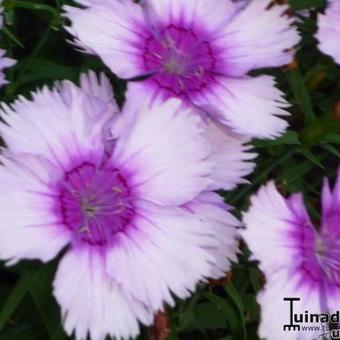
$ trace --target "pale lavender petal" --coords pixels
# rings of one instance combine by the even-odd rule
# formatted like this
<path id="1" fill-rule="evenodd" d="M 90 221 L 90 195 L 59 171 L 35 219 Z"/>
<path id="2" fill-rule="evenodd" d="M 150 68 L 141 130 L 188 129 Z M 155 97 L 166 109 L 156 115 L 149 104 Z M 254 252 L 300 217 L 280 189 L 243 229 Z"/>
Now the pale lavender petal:
<path id="1" fill-rule="evenodd" d="M 142 7 L 130 0 L 102 1 L 88 1 L 78 0 L 79 4 L 85 6 L 85 10 L 77 7 L 64 6 L 65 15 L 71 22 L 71 26 L 66 29 L 76 38 L 76 43 L 82 48 L 95 54 L 99 55 L 112 71 L 122 78 L 129 78 L 138 76 L 144 74 L 141 66 L 142 50 L 141 37 L 145 37 L 148 33 L 148 27 L 145 22 Z"/>
<path id="2" fill-rule="evenodd" d="M 142 105 L 137 112 L 123 112 L 124 128 L 125 133 L 121 132 L 124 136 L 118 140 L 113 156 L 115 163 L 125 170 L 130 177 L 129 181 L 137 195 L 162 205 L 181 205 L 193 199 L 197 194 L 206 189 L 211 182 L 209 177 L 212 166 L 211 162 L 206 159 L 210 153 L 210 144 L 202 138 L 204 131 L 201 126 L 199 117 L 193 114 L 191 110 L 182 108 L 182 103 L 176 99 L 172 99 L 162 104 L 150 106 Z M 128 100 L 135 100 L 131 96 Z M 133 134 L 128 132 L 133 130 Z"/>
<path id="3" fill-rule="evenodd" d="M 208 190 L 220 190 L 218 189 L 230 190 L 234 189 L 238 184 L 247 183 L 245 177 L 251 173 L 254 169 L 255 165 L 252 161 L 257 154 L 249 152 L 250 146 L 246 145 L 249 139 L 234 133 L 224 126 L 214 122 L 210 119 L 207 120 L 205 134 L 210 144 L 212 149 L 209 160 L 214 163 L 214 167 L 211 176 L 214 182 L 209 186 Z"/>
<path id="4" fill-rule="evenodd" d="M 340 3 L 336 0 L 332 1 L 328 1 L 329 3 L 327 8 L 325 14 L 319 14 L 318 19 L 318 30 L 316 36 L 319 42 L 319 49 L 324 53 L 333 57 L 336 63 L 340 64 L 340 46 L 339 42 L 340 36 Z"/>
<path id="5" fill-rule="evenodd" d="M 289 63 L 293 61 L 294 47 L 299 43 L 300 39 L 296 29 L 292 27 L 294 19 L 284 14 L 288 7 L 275 5 L 269 7 L 271 0 L 256 0 L 251 2 L 242 10 L 240 10 L 233 20 L 221 30 L 217 39 L 211 43 L 218 45 L 224 52 L 223 58 L 228 66 L 228 76 L 242 76 L 251 70 L 259 68 L 274 67 L 281 66 Z"/>
<path id="6" fill-rule="evenodd" d="M 289 124 L 279 116 L 288 116 L 288 112 L 284 109 L 289 105 L 283 97 L 283 93 L 275 87 L 275 82 L 273 78 L 269 76 L 247 77 L 241 79 L 222 77 L 215 77 L 215 82 L 211 89 L 204 92 L 193 92 L 190 99 L 197 105 L 201 107 L 212 115 L 217 120 L 237 133 L 252 137 L 265 138 L 274 138 L 282 134 Z"/>
<path id="7" fill-rule="evenodd" d="M 181 298 L 186 298 L 195 288 L 199 281 L 210 275 L 210 271 L 215 259 L 209 250 L 217 245 L 212 227 L 200 219 L 199 215 L 189 213 L 180 208 L 165 208 L 140 201 L 137 212 L 138 216 L 134 221 L 130 231 L 118 235 L 116 246 L 110 249 L 107 256 L 107 272 L 122 288 L 124 292 L 143 302 L 154 310 L 163 309 L 163 303 L 174 304 L 172 293 Z"/>
<path id="8" fill-rule="evenodd" d="M 92 340 L 103 340 L 108 335 L 118 339 L 126 339 L 137 336 L 139 332 L 139 327 L 138 320 L 146 324 L 151 324 L 153 317 L 151 312 L 137 300 L 124 295 L 117 283 L 105 273 L 105 259 L 101 253 L 94 248 L 84 247 L 70 250 L 64 257 L 59 265 L 53 285 L 55 298 L 61 307 L 65 330 L 69 336 L 75 334 L 76 339 L 86 339 L 88 334 Z"/>
<path id="9" fill-rule="evenodd" d="M 290 325 L 290 305 L 289 301 L 284 301 L 284 298 L 300 298 L 300 300 L 293 303 L 294 312 L 299 316 L 300 314 L 305 315 L 305 310 L 312 314 L 318 314 L 325 312 L 321 307 L 321 301 L 319 292 L 308 287 L 301 286 L 299 282 L 299 278 L 295 275 L 286 271 L 278 271 L 270 276 L 262 291 L 258 295 L 257 300 L 260 306 L 261 320 L 258 333 L 261 339 L 274 340 L 303 340 L 318 339 L 323 332 L 321 327 L 322 323 L 318 322 L 303 322 L 299 324 L 293 323 L 301 326 L 300 331 L 296 328 L 295 330 L 287 328 L 284 331 L 284 325 Z M 275 258 L 275 251 L 271 254 Z"/>
<path id="10" fill-rule="evenodd" d="M 238 251 L 239 239 L 239 228 L 242 224 L 227 210 L 231 209 L 224 202 L 220 196 L 214 193 L 206 193 L 199 196 L 185 207 L 190 211 L 211 226 L 215 235 L 216 239 L 218 243 L 218 247 L 208 249 L 216 260 L 216 264 L 212 268 L 209 277 L 216 279 L 225 276 L 226 272 L 230 270 L 232 262 L 237 262 L 237 258 L 236 255 Z"/>
<path id="11" fill-rule="evenodd" d="M 56 90 L 50 90 L 46 87 L 32 94 L 32 101 L 21 97 L 10 106 L 3 104 L 0 113 L 5 123 L 1 123 L 0 130 L 3 139 L 12 152 L 22 152 L 42 155 L 57 163 L 64 162 L 70 162 L 74 158 L 81 157 L 83 153 L 101 155 L 104 151 L 105 147 L 102 133 L 108 123 L 116 112 L 117 107 L 114 101 L 101 100 L 98 93 L 91 96 L 70 82 L 66 81 L 60 84 Z M 82 86 L 85 86 L 86 75 L 82 77 Z M 34 131 L 28 139 L 27 131 Z"/>
<path id="12" fill-rule="evenodd" d="M 185 1 L 169 0 L 164 0 L 160 1 L 154 0 L 143 0 L 143 4 L 148 15 L 148 19 L 152 21 L 156 27 L 160 22 L 164 25 L 170 25 L 174 23 L 179 24 L 192 29 L 206 27 L 210 32 L 210 33 L 218 31 L 229 23 L 235 14 L 237 6 L 230 0 L 214 0 L 210 1 L 202 0 L 189 0 Z"/>
<path id="13" fill-rule="evenodd" d="M 1 208 L 0 229 L 0 258 L 11 265 L 23 259 L 37 259 L 46 262 L 52 259 L 69 243 L 71 236 L 68 230 L 63 227 L 62 222 L 54 213 L 54 207 L 55 193 L 54 183 L 61 175 L 59 169 L 52 164 L 41 158 L 28 155 L 21 155 L 17 156 L 13 155 L 12 157 L 1 157 L 0 178 L 0 191 L 2 194 L 0 197 Z"/>
<path id="14" fill-rule="evenodd" d="M 300 215 L 295 213 L 295 211 L 301 211 L 304 207 L 298 207 L 299 202 L 290 203 L 283 198 L 275 188 L 274 183 L 271 182 L 265 186 L 261 187 L 258 193 L 251 197 L 251 205 L 248 211 L 244 213 L 243 220 L 246 227 L 242 234 L 253 254 L 252 259 L 260 261 L 260 267 L 268 277 L 278 270 L 285 268 L 292 270 L 293 263 L 295 263 L 294 267 L 298 268 L 300 262 L 296 256 L 296 249 L 292 246 L 300 234 L 306 235 L 306 239 L 313 239 L 313 231 L 310 225 L 306 224 L 307 221 L 300 219 Z M 273 249 L 275 249 L 275 256 L 271 256 Z M 295 210 L 291 209 L 294 204 Z M 293 247 L 290 251 L 288 247 Z"/>

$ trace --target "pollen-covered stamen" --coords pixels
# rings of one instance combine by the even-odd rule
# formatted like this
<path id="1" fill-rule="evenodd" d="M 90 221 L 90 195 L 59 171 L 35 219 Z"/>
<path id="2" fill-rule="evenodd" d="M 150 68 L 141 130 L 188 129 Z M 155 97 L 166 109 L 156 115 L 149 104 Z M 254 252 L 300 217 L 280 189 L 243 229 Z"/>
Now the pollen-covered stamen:
<path id="1" fill-rule="evenodd" d="M 116 169 L 112 168 L 98 169 L 94 164 L 88 163 L 84 163 L 67 172 L 61 185 L 60 194 L 60 209 L 64 224 L 73 231 L 76 239 L 95 245 L 103 245 L 108 243 L 114 236 L 118 232 L 124 230 L 134 214 L 129 198 L 129 191 L 124 179 Z"/>

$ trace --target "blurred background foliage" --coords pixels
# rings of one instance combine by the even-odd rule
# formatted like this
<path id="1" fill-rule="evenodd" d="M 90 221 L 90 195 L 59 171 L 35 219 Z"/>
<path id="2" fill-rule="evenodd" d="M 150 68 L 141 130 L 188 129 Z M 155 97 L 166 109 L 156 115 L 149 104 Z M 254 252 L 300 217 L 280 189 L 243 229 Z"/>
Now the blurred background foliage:
<path id="1" fill-rule="evenodd" d="M 274 178 L 282 193 L 287 194 L 302 190 L 311 213 L 317 225 L 319 219 L 320 203 L 320 187 L 324 176 L 334 178 L 339 164 L 340 154 L 340 70 L 331 59 L 318 51 L 314 36 L 317 13 L 324 10 L 326 0 L 276 0 L 281 3 L 290 2 L 289 15 L 296 15 L 297 23 L 303 39 L 298 49 L 295 62 L 285 68 L 255 72 L 275 75 L 281 88 L 286 94 L 291 104 L 290 128 L 282 137 L 274 141 L 256 140 L 253 145 L 258 154 L 256 171 L 249 177 L 249 183 L 241 186 L 231 192 L 221 192 L 227 202 L 235 207 L 234 213 L 239 217 L 249 203 L 249 197 L 262 183 Z M 45 84 L 50 85 L 56 80 L 67 79 L 78 82 L 79 74 L 89 69 L 105 72 L 111 80 L 119 103 L 123 103 L 126 84 L 113 76 L 98 58 L 79 53 L 67 41 L 70 37 L 63 28 L 62 6 L 71 1 L 61 0 L 4 0 L 5 25 L 2 31 L 1 45 L 19 63 L 8 71 L 9 85 L 1 90 L 1 101 L 11 102 L 19 93 L 29 97 L 29 92 Z M 149 329 L 143 329 L 140 339 L 212 339 L 216 340 L 243 339 L 255 340 L 260 315 L 255 296 L 265 281 L 256 264 L 248 260 L 249 250 L 241 243 L 240 262 L 221 280 L 202 284 L 191 298 L 185 301 L 178 301 L 176 307 L 158 315 L 154 326 Z M 31 262 L 24 262 L 9 268 L 0 263 L 0 340 L 67 339 L 62 329 L 59 309 L 51 293 L 51 285 L 58 259 L 47 265 Z"/>

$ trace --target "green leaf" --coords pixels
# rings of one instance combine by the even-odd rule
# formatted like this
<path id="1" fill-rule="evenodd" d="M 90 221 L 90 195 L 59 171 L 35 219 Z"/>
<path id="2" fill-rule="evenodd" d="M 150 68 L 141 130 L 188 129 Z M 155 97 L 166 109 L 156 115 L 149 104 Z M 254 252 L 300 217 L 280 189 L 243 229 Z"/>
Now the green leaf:
<path id="1" fill-rule="evenodd" d="M 328 151 L 333 154 L 338 158 L 340 158 L 340 153 L 338 149 L 337 149 L 333 146 L 329 144 L 323 144 L 322 147 Z"/>
<path id="2" fill-rule="evenodd" d="M 5 34 L 17 45 L 22 48 L 24 48 L 24 46 L 21 42 L 7 27 L 3 27 L 2 29 Z"/>
<path id="3" fill-rule="evenodd" d="M 297 11 L 300 10 L 315 8 L 325 6 L 326 2 L 326 0 L 289 0 L 289 4 L 291 5 L 292 9 Z"/>
<path id="4" fill-rule="evenodd" d="M 25 74 L 21 80 L 21 85 L 30 82 L 39 80 L 50 79 L 61 80 L 66 79 L 73 80 L 77 80 L 78 75 L 79 73 L 77 68 L 63 65 L 53 62 L 48 60 L 35 58 L 36 59 L 32 60 L 26 68 L 27 70 Z"/>
<path id="5" fill-rule="evenodd" d="M 255 267 L 250 267 L 249 270 L 250 281 L 255 292 L 257 292 L 260 290 L 261 286 L 259 275 L 260 273 L 259 269 Z"/>
<path id="6" fill-rule="evenodd" d="M 27 9 L 37 11 L 44 11 L 48 12 L 55 17 L 57 17 L 59 16 L 59 12 L 53 7 L 49 5 L 45 4 L 37 3 L 33 3 L 28 1 L 24 1 L 16 0 L 14 3 L 14 7 Z"/>
<path id="7" fill-rule="evenodd" d="M 209 292 L 203 294 L 218 307 L 224 315 L 228 321 L 232 334 L 236 335 L 239 327 L 238 325 L 239 323 L 239 319 L 233 307 L 224 299 L 219 296 Z"/>
<path id="8" fill-rule="evenodd" d="M 307 91 L 304 81 L 303 76 L 298 68 L 287 72 L 287 79 L 289 83 L 295 98 L 297 100 L 298 104 L 303 112 L 304 113 L 306 122 L 311 122 L 316 120 L 316 116 L 314 112 L 311 99 Z"/>
<path id="9" fill-rule="evenodd" d="M 230 297 L 233 301 L 237 307 L 241 321 L 242 326 L 243 338 L 245 340 L 247 340 L 247 334 L 245 325 L 244 312 L 244 308 L 243 303 L 241 297 L 236 289 L 232 283 L 229 283 L 224 286 L 226 292 Z"/>
<path id="10" fill-rule="evenodd" d="M 293 131 L 288 131 L 280 137 L 276 139 L 272 140 L 255 140 L 252 144 L 256 147 L 264 147 L 282 145 L 298 145 L 302 143 L 299 141 L 299 137 L 297 132 Z"/>
<path id="11" fill-rule="evenodd" d="M 314 155 L 309 149 L 305 149 L 305 148 L 298 151 L 313 163 L 317 166 L 323 169 L 325 169 L 325 168 L 322 164 L 318 157 L 319 156 Z"/>
<path id="12" fill-rule="evenodd" d="M 322 139 L 326 142 L 337 144 L 340 144 L 340 134 L 327 134 L 328 135 L 324 136 L 324 139 Z"/>
<path id="13" fill-rule="evenodd" d="M 0 312 L 0 332 L 7 321 L 15 311 L 35 281 L 39 274 L 40 270 L 36 271 L 31 270 L 27 270 L 20 278 L 12 290 L 6 300 L 2 305 Z"/>
<path id="14" fill-rule="evenodd" d="M 35 304 L 45 325 L 46 329 L 50 336 L 50 340 L 55 340 L 64 339 L 65 335 L 61 326 L 61 322 L 59 314 L 59 309 L 55 301 L 53 300 L 51 287 L 55 272 L 55 267 L 52 265 L 47 265 L 39 272 L 36 278 L 35 283 L 30 289 L 30 293 Z"/>

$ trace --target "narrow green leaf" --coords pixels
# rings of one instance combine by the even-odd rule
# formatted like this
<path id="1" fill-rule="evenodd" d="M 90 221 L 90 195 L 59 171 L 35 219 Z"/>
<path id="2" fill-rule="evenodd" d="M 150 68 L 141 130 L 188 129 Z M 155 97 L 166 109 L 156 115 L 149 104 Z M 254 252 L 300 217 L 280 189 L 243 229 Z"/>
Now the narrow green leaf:
<path id="1" fill-rule="evenodd" d="M 324 141 L 329 142 L 329 143 L 340 144 L 340 134 L 328 134 L 324 137 Z"/>
<path id="2" fill-rule="evenodd" d="M 51 339 L 55 340 L 64 339 L 65 335 L 61 326 L 61 321 L 59 315 L 59 309 L 52 296 L 52 292 L 51 288 L 52 282 L 54 276 L 55 268 L 51 265 L 47 265 L 49 266 L 44 266 L 37 276 L 34 285 L 31 285 L 30 289 L 30 293 L 32 297 L 33 301 L 37 308 L 40 314 L 40 316 Z"/>
<path id="3" fill-rule="evenodd" d="M 292 156 L 296 151 L 295 149 L 290 149 L 286 151 L 274 161 L 272 162 L 255 177 L 249 185 L 239 190 L 238 191 L 235 195 L 236 196 L 231 197 L 228 202 L 231 204 L 234 204 L 251 190 L 254 186 L 260 184 L 263 179 L 268 174 L 278 166 L 282 163 L 284 162 Z"/>
<path id="4" fill-rule="evenodd" d="M 49 5 L 45 4 L 34 3 L 26 1 L 21 1 L 17 0 L 14 2 L 14 6 L 18 8 L 23 8 L 31 10 L 44 11 L 48 12 L 54 16 L 54 17 L 58 17 L 59 16 L 59 12 L 53 7 Z"/>
<path id="5" fill-rule="evenodd" d="M 243 335 L 243 339 L 246 340 L 247 340 L 247 335 L 245 323 L 244 314 L 244 308 L 243 303 L 241 297 L 236 289 L 232 283 L 229 283 L 224 286 L 226 293 L 228 294 L 235 304 L 236 305 L 239 312 L 239 315 L 241 319 Z"/>
<path id="6" fill-rule="evenodd" d="M 338 149 L 337 149 L 333 146 L 329 144 L 323 144 L 322 147 L 333 154 L 337 157 L 340 158 L 340 153 Z"/>
<path id="7" fill-rule="evenodd" d="M 251 267 L 249 269 L 249 274 L 251 283 L 255 292 L 258 292 L 260 290 L 261 286 L 259 276 L 260 273 L 258 269 L 259 268 Z"/>
<path id="8" fill-rule="evenodd" d="M 19 305 L 29 290 L 35 280 L 39 274 L 40 270 L 36 271 L 28 270 L 21 276 L 9 295 L 6 300 L 2 305 L 0 312 L 0 332 L 7 321 L 11 316 Z"/>
<path id="9" fill-rule="evenodd" d="M 5 34 L 17 45 L 22 48 L 24 48 L 24 46 L 21 42 L 7 27 L 3 27 L 2 29 Z"/>
<path id="10" fill-rule="evenodd" d="M 326 1 L 327 0 L 289 0 L 289 4 L 291 5 L 292 9 L 297 11 L 299 10 L 315 8 L 324 6 Z"/>
<path id="11" fill-rule="evenodd" d="M 256 147 L 264 147 L 280 145 L 297 145 L 301 144 L 299 140 L 299 137 L 296 131 L 288 131 L 280 137 L 276 139 L 272 140 L 255 140 L 252 144 Z"/>
<path id="12" fill-rule="evenodd" d="M 211 301 L 221 310 L 228 321 L 232 334 L 237 334 L 239 319 L 235 312 L 235 311 L 232 306 L 230 306 L 226 300 L 220 297 L 219 296 L 209 292 L 203 294 Z"/>
<path id="13" fill-rule="evenodd" d="M 311 122 L 316 120 L 316 116 L 314 112 L 311 99 L 307 91 L 301 71 L 297 68 L 287 72 L 287 78 L 295 98 L 297 100 L 298 104 L 303 112 L 304 113 L 306 122 Z"/>
<path id="14" fill-rule="evenodd" d="M 303 149 L 299 150 L 300 153 L 313 163 L 319 167 L 323 169 L 325 169 L 325 168 L 322 164 L 318 157 L 312 153 L 309 149 Z"/>

